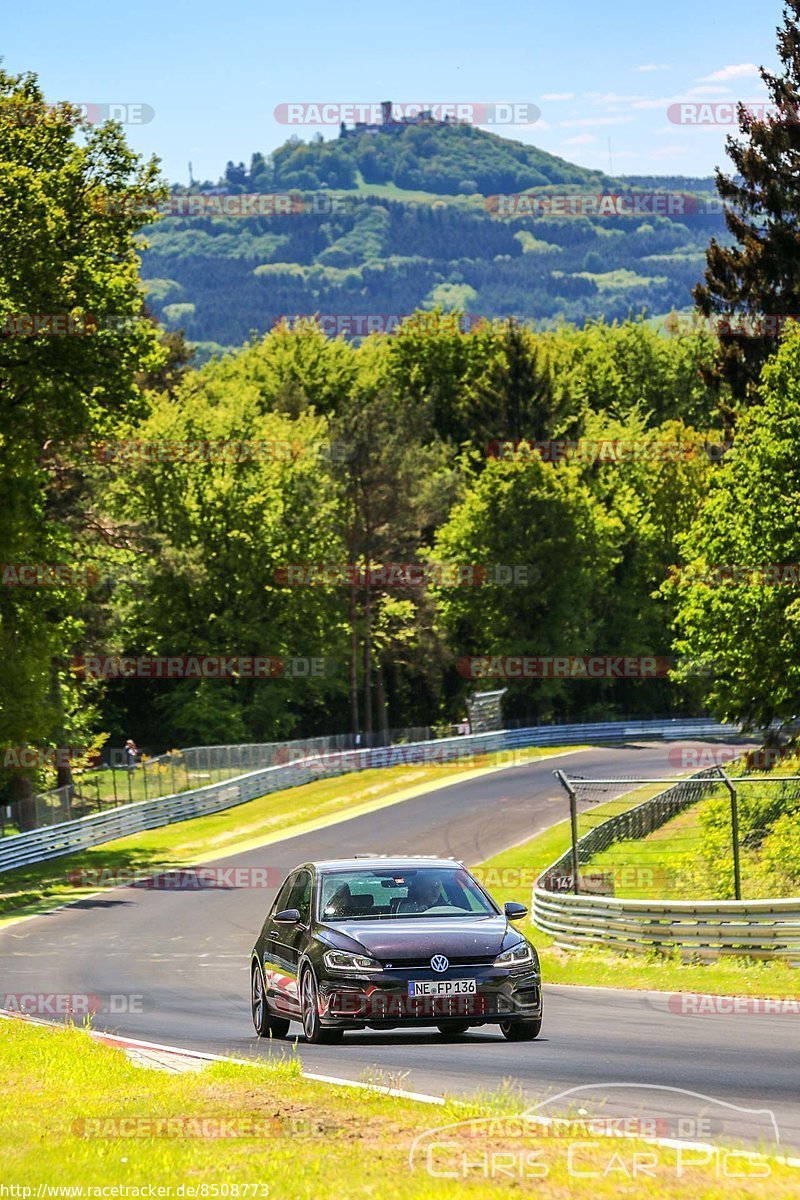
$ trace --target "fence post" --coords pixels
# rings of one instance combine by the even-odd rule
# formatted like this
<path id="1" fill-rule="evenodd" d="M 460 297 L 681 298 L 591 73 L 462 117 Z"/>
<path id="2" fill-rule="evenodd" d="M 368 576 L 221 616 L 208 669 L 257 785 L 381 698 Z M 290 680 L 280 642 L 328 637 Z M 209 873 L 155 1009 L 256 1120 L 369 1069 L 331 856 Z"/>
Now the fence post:
<path id="1" fill-rule="evenodd" d="M 735 897 L 737 901 L 742 899 L 739 840 L 738 805 L 738 798 L 736 789 L 730 778 L 722 767 L 717 766 L 717 770 L 730 794 L 731 800 L 731 814 L 734 874 L 734 885 Z"/>
<path id="2" fill-rule="evenodd" d="M 567 792 L 569 798 L 571 831 L 571 851 L 574 894 L 579 894 L 579 865 L 578 842 L 577 811 L 576 793 L 571 786 L 562 770 L 555 770 L 553 773 Z"/>
<path id="3" fill-rule="evenodd" d="M 118 807 L 117 781 L 116 768 L 112 763 L 111 768 L 111 772 L 115 807 Z"/>

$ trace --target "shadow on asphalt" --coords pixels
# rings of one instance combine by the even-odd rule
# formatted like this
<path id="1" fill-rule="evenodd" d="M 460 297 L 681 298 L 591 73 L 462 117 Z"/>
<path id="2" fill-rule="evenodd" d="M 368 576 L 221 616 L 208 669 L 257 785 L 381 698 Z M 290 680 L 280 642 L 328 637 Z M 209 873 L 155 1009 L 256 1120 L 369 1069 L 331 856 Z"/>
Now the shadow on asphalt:
<path id="1" fill-rule="evenodd" d="M 435 1029 L 380 1031 L 347 1031 L 342 1042 L 330 1046 L 331 1051 L 340 1050 L 343 1046 L 366 1047 L 406 1046 L 431 1044 L 443 1046 L 452 1045 L 483 1047 L 489 1048 L 505 1040 L 498 1027 L 489 1026 L 458 1035 L 441 1035 Z M 250 1039 L 250 1046 L 257 1049 L 262 1043 L 276 1049 L 282 1047 L 290 1050 L 296 1041 L 300 1047 L 308 1044 L 298 1027 L 298 1032 L 270 1043 L 264 1039 Z M 512 1043 L 516 1046 L 546 1044 L 550 1040 L 545 1036 L 541 1036 L 529 1043 Z M 324 1051 L 325 1046 L 314 1048 Z"/>

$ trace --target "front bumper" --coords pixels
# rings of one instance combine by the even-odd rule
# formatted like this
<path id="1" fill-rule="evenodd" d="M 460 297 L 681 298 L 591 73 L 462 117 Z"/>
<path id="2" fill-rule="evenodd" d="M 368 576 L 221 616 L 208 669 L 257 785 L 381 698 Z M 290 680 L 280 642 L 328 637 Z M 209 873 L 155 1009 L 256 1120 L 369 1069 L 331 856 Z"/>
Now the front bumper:
<path id="1" fill-rule="evenodd" d="M 318 982 L 321 1025 L 328 1028 L 388 1027 L 439 1024 L 468 1021 L 475 1024 L 496 1023 L 514 1019 L 535 1020 L 542 1016 L 541 977 L 527 967 L 511 970 L 489 967 L 482 969 L 460 969 L 455 965 L 444 977 L 424 970 L 370 972 L 369 977 L 342 973 L 341 977 L 327 976 Z M 410 981 L 449 979 L 476 979 L 476 992 L 453 996 L 412 997 L 408 995 Z"/>

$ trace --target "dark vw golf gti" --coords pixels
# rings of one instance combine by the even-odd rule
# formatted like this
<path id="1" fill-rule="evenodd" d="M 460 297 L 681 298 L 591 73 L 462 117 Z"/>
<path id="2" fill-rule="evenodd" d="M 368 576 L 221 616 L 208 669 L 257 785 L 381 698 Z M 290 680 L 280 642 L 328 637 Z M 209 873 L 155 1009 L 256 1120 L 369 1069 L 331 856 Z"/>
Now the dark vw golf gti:
<path id="1" fill-rule="evenodd" d="M 450 859 L 364 857 L 304 864 L 292 872 L 282 885 L 253 950 L 251 968 L 252 1008 L 255 1029 L 261 1037 L 287 1035 L 291 1021 L 302 1022 L 306 1039 L 313 1043 L 338 1041 L 347 1029 L 435 1025 L 444 1034 L 462 1034 L 468 1027 L 495 1022 L 509 1041 L 536 1039 L 542 1025 L 542 997 L 539 961 L 534 947 L 509 923 L 526 915 L 526 907 L 508 902 L 502 911 L 464 866 Z"/>

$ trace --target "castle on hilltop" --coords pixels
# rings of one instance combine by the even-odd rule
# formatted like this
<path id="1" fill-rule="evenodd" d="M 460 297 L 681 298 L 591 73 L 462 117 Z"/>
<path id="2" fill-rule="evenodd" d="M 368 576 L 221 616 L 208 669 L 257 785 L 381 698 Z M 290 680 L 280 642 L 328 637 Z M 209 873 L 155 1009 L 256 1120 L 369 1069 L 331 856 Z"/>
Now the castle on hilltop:
<path id="1" fill-rule="evenodd" d="M 392 101 L 383 101 L 381 105 L 381 123 L 356 122 L 353 128 L 348 128 L 343 121 L 340 126 L 340 138 L 365 134 L 399 134 L 408 128 L 423 125 L 447 126 L 461 124 L 462 122 L 449 114 L 440 118 L 435 116 L 430 108 L 406 115 L 402 111 L 403 105 L 399 106 L 400 112 L 395 114 Z M 416 105 L 408 105 L 407 108 L 416 108 Z"/>

